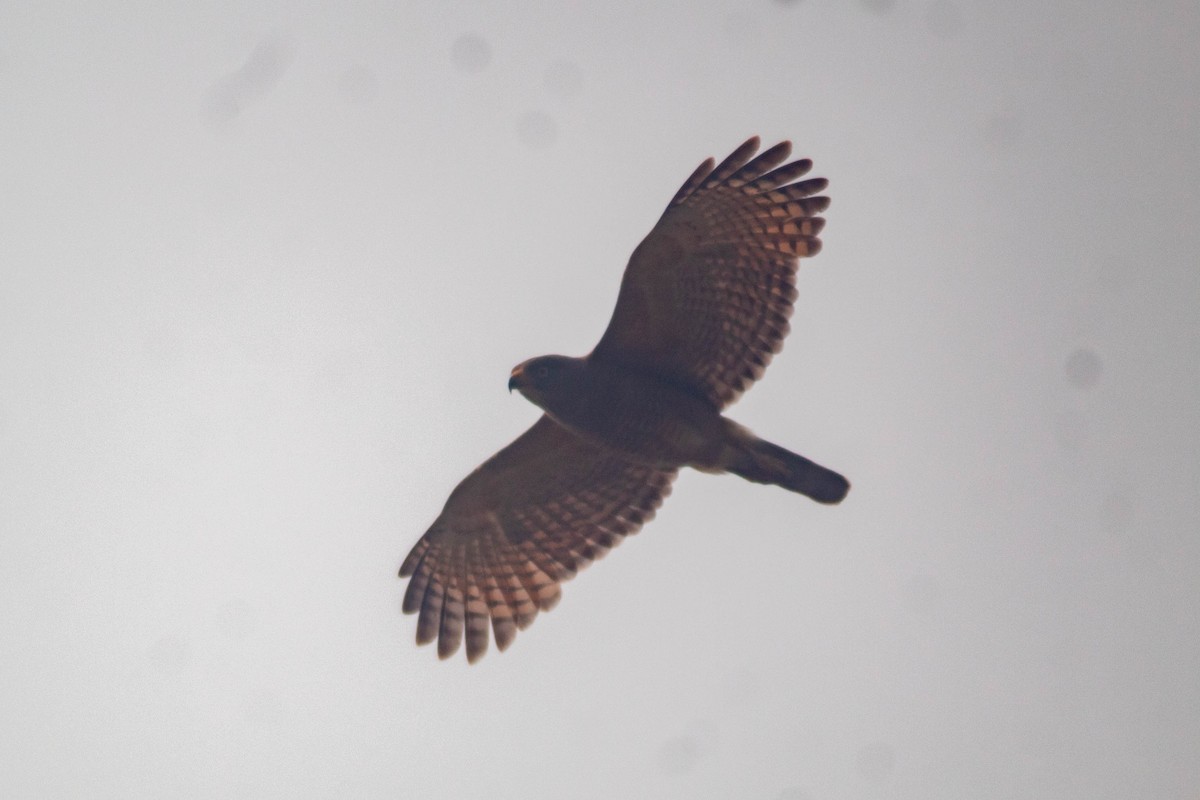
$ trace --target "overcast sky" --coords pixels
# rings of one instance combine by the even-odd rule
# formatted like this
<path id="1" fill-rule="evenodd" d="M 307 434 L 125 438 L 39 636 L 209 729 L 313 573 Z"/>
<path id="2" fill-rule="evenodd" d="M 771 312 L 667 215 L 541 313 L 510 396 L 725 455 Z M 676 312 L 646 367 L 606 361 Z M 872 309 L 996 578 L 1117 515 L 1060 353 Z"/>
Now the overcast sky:
<path id="1" fill-rule="evenodd" d="M 197 3 L 24 3 L 0 11 L 0 776 L 4 798 L 764 798 L 768 800 L 1200 798 L 1200 150 L 1200 7 L 1192 0 L 1147 3 L 919 0 L 602 3 Z M 730 415 L 762 435 L 849 476 L 854 489 L 837 508 L 729 477 L 685 472 L 655 522 L 566 586 L 560 606 L 475 667 L 415 646 L 396 569 L 463 475 L 534 421 L 538 410 L 504 388 L 512 365 L 538 353 L 587 353 L 607 322 L 627 256 L 701 159 L 724 156 L 751 134 L 790 140 L 831 183 L 824 252 L 802 264 L 793 330 L 782 356 Z"/>

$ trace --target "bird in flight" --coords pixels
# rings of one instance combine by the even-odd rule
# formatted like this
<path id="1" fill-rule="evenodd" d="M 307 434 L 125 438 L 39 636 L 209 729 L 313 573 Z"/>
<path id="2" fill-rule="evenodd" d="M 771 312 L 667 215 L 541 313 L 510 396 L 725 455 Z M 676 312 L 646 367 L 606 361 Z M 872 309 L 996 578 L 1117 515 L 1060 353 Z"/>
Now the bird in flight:
<path id="1" fill-rule="evenodd" d="M 827 180 L 803 177 L 812 169 L 809 159 L 788 161 L 792 145 L 786 140 L 758 154 L 760 140 L 753 136 L 718 165 L 710 157 L 684 182 L 651 232 L 630 256 L 609 325 L 591 354 L 579 358 L 551 355 L 529 359 L 512 369 L 508 384 L 545 412 L 531 428 L 475 469 L 451 493 L 442 511 L 405 559 L 398 574 L 409 578 L 402 611 L 417 614 L 417 644 L 437 643 L 438 656 L 448 659 L 465 639 L 468 662 L 476 662 L 489 648 L 489 627 L 501 652 L 542 612 L 557 604 L 562 583 L 653 518 L 682 466 L 710 473 L 732 473 L 753 482 L 776 485 L 830 505 L 842 501 L 850 486 L 843 476 L 757 436 L 720 413 L 761 376 L 789 330 L 798 260 L 819 253 Z"/>

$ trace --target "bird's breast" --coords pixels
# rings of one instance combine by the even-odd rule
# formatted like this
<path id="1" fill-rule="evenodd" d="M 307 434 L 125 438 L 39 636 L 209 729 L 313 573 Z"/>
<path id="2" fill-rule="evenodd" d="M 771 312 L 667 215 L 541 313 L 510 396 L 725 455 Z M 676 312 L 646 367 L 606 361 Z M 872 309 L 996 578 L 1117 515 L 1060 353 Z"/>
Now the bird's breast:
<path id="1" fill-rule="evenodd" d="M 560 398 L 549 398 L 545 409 L 561 424 L 590 440 L 620 452 L 632 460 L 665 468 L 705 462 L 710 451 L 719 446 L 722 428 L 720 415 L 703 401 L 661 380 L 629 370 L 605 367 L 592 370 Z"/>

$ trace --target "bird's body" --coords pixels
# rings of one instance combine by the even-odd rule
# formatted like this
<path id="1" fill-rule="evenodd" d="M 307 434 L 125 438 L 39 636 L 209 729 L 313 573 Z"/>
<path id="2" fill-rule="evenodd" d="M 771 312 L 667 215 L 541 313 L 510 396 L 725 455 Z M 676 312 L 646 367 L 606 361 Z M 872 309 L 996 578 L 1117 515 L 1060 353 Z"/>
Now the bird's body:
<path id="1" fill-rule="evenodd" d="M 657 375 L 592 357 L 576 358 L 555 355 L 536 358 L 515 367 L 509 388 L 518 388 L 530 401 L 542 408 L 552 420 L 593 444 L 614 451 L 630 461 L 665 470 L 676 470 L 684 466 L 711 473 L 732 472 L 755 482 L 779 485 L 826 503 L 840 502 L 849 487 L 841 476 L 765 441 L 721 414 L 706 399 Z"/>
<path id="2" fill-rule="evenodd" d="M 595 444 L 613 449 L 634 462 L 665 469 L 675 469 L 684 465 L 710 469 L 716 466 L 723 427 L 721 415 L 703 400 L 655 375 L 619 367 L 597 359 L 548 356 L 527 362 L 517 368 L 514 386 L 558 423 Z M 535 372 L 541 366 L 554 370 L 547 388 L 538 387 Z"/>
<path id="3" fill-rule="evenodd" d="M 716 167 L 710 158 L 685 182 L 654 229 L 636 249 L 626 270 L 612 320 L 593 352 L 584 357 L 541 356 L 513 368 L 508 384 L 546 412 L 534 426 L 467 476 L 451 494 L 441 513 L 406 558 L 399 574 L 410 577 L 403 610 L 418 614 L 417 642 L 437 641 L 441 658 L 453 654 L 465 638 L 470 662 L 486 652 L 489 626 L 501 650 L 542 611 L 557 603 L 561 584 L 654 516 L 680 467 L 738 475 L 750 481 L 776 485 L 826 503 L 840 503 L 850 486 L 842 476 L 757 436 L 721 414 L 761 374 L 788 332 L 797 259 L 817 253 L 827 198 L 813 195 L 827 187 L 824 178 L 795 181 L 812 167 L 806 159 L 784 164 L 791 144 L 784 142 L 757 155 L 758 139 L 753 137 Z"/>

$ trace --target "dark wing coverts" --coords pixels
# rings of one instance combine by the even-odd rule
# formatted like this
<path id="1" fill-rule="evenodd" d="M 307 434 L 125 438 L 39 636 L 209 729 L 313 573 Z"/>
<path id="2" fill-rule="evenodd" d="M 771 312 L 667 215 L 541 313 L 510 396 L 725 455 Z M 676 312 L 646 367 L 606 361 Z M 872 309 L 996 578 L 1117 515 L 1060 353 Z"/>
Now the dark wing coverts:
<path id="1" fill-rule="evenodd" d="M 812 168 L 808 159 L 785 163 L 792 146 L 785 141 L 755 156 L 760 141 L 754 136 L 716 167 L 712 159 L 705 161 L 683 185 L 651 233 L 638 245 L 626 269 L 614 314 L 592 357 L 622 363 L 669 377 L 720 409 L 732 402 L 761 375 L 773 354 L 781 349 L 796 295 L 794 281 L 798 258 L 817 254 L 824 220 L 816 215 L 828 208 L 828 197 L 814 196 L 828 185 L 823 177 L 795 182 Z"/>
<path id="2" fill-rule="evenodd" d="M 487 651 L 489 620 L 499 649 L 504 651 L 519 630 L 531 624 L 539 610 L 550 610 L 560 597 L 560 584 L 649 521 L 668 492 L 675 473 L 637 464 L 574 436 L 544 415 L 535 425 L 475 470 L 453 491 L 439 517 L 411 551 L 400 569 L 401 577 L 412 576 L 402 604 L 405 613 L 418 613 L 417 640 L 421 645 L 438 639 L 438 655 L 444 659 L 457 651 L 465 634 L 468 660 L 474 662 Z"/>

